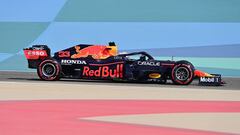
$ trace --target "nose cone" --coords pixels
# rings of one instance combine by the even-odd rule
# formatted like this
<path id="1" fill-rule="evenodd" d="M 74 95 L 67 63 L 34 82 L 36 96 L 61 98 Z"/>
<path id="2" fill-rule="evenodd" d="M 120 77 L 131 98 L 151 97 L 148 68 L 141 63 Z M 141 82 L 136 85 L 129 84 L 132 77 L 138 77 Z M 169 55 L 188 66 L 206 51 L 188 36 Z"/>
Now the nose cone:
<path id="1" fill-rule="evenodd" d="M 210 74 L 199 70 L 195 70 L 194 72 L 195 76 L 200 77 L 212 77 L 214 76 Z"/>

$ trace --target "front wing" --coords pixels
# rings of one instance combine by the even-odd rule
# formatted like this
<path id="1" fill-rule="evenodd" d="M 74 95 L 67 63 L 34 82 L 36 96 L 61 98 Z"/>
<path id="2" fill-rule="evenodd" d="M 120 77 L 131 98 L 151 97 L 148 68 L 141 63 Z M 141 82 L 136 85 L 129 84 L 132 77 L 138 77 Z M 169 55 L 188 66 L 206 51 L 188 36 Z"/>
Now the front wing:
<path id="1" fill-rule="evenodd" d="M 222 79 L 220 74 L 210 74 L 213 76 L 205 77 L 199 77 L 199 85 L 205 85 L 210 86 L 208 85 L 215 86 L 219 86 L 223 84 Z"/>

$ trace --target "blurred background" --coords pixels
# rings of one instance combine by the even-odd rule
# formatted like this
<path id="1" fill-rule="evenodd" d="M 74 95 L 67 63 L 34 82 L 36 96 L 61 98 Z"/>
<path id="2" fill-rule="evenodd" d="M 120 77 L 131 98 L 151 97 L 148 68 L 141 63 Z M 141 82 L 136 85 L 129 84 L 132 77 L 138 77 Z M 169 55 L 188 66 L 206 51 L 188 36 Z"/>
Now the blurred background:
<path id="1" fill-rule="evenodd" d="M 144 50 L 153 55 L 157 59 L 170 59 L 173 57 L 174 60 L 185 59 L 190 61 L 199 69 L 212 73 L 220 73 L 226 76 L 240 77 L 240 0 L 0 0 L 0 70 L 9 71 L 32 71 L 27 68 L 27 62 L 23 55 L 22 49 L 33 44 L 46 44 L 51 48 L 52 52 L 66 48 L 80 43 L 95 44 L 106 44 L 110 41 L 117 43 L 120 51 L 129 52 L 140 50 Z"/>

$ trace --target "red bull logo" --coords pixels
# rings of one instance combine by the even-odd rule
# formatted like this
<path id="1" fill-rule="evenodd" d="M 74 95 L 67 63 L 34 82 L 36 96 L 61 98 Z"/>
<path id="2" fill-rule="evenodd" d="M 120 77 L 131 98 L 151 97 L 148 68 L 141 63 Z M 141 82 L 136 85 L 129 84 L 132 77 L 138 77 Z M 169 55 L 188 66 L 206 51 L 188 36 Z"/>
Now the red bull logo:
<path id="1" fill-rule="evenodd" d="M 117 47 L 115 46 L 99 46 L 99 45 L 97 46 L 93 45 L 95 46 L 91 46 L 81 49 L 81 47 L 79 46 L 75 46 L 76 54 L 74 54 L 70 57 L 73 58 L 77 59 L 76 58 L 86 57 L 90 55 L 91 56 L 93 57 L 91 58 L 98 59 L 105 59 L 111 56 L 116 56 L 117 54 Z"/>
<path id="2" fill-rule="evenodd" d="M 114 67 L 116 68 L 110 68 L 110 66 L 103 66 L 99 67 L 96 69 L 92 69 L 88 66 L 84 66 L 82 75 L 84 76 L 91 77 L 98 77 L 109 78 L 107 77 L 114 78 L 123 78 L 123 64 L 118 64 Z M 111 67 L 113 67 L 112 65 Z"/>

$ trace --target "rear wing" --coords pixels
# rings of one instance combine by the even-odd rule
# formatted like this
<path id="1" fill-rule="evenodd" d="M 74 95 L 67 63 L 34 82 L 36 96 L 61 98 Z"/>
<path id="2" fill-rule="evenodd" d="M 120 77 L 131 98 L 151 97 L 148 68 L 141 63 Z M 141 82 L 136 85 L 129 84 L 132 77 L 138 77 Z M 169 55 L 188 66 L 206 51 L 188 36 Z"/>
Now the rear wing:
<path id="1" fill-rule="evenodd" d="M 32 47 L 26 48 L 23 49 L 24 53 L 25 56 L 28 61 L 28 67 L 31 68 L 37 68 L 37 65 L 44 59 L 48 57 L 51 57 L 51 52 L 50 48 L 46 45 L 33 45 Z"/>

